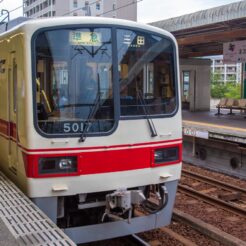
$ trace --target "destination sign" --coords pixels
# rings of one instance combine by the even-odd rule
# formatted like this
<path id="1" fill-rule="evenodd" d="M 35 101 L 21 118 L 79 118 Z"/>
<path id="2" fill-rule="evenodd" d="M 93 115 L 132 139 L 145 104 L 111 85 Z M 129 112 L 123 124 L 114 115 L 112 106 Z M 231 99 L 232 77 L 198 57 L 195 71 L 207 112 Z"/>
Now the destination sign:
<path id="1" fill-rule="evenodd" d="M 71 45 L 75 45 L 90 46 L 101 46 L 102 44 L 102 38 L 101 33 L 95 32 L 88 32 L 74 31 L 70 31 L 69 40 Z"/>

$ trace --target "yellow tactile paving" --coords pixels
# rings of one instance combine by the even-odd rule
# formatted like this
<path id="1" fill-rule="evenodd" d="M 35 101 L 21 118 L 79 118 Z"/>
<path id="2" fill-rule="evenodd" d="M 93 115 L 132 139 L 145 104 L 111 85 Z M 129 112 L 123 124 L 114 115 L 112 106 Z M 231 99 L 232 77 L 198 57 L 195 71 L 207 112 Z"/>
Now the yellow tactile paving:
<path id="1" fill-rule="evenodd" d="M 208 123 L 201 122 L 195 121 L 191 121 L 183 120 L 183 123 L 192 124 L 203 126 L 211 127 L 216 128 L 221 128 L 229 130 L 239 131 L 246 132 L 246 126 L 245 128 L 231 127 L 229 126 L 219 125 Z"/>

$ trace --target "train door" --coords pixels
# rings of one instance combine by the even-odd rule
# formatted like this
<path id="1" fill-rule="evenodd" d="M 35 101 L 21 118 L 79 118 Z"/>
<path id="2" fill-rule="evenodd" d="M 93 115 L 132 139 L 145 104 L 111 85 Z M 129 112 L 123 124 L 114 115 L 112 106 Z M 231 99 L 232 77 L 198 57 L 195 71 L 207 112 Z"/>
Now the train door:
<path id="1" fill-rule="evenodd" d="M 17 150 L 18 152 L 18 137 L 17 128 L 18 130 L 17 124 L 18 120 L 17 119 L 18 116 L 17 111 L 17 66 L 15 52 L 11 52 L 9 61 L 8 74 L 8 127 L 8 137 L 9 141 L 8 148 L 8 153 L 9 167 L 10 171 L 16 174 L 17 169 L 18 157 Z"/>
<path id="2" fill-rule="evenodd" d="M 196 94 L 195 96 L 196 84 L 195 76 L 196 76 L 195 70 L 188 70 L 186 71 L 182 71 L 182 108 L 187 110 L 194 111 L 195 111 L 195 100 Z"/>

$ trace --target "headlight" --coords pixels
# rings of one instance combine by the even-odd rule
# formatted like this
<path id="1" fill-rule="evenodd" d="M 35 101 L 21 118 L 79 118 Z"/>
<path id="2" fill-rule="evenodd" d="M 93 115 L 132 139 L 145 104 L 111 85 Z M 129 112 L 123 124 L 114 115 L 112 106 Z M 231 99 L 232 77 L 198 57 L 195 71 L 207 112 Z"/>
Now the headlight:
<path id="1" fill-rule="evenodd" d="M 177 147 L 170 147 L 168 148 L 156 149 L 154 152 L 154 163 L 157 164 L 162 164 L 162 163 L 178 161 L 179 159 L 179 148 Z"/>
<path id="2" fill-rule="evenodd" d="M 72 160 L 70 159 L 61 159 L 59 162 L 59 167 L 61 170 L 65 170 L 66 169 L 67 170 L 72 168 Z"/>
<path id="3" fill-rule="evenodd" d="M 40 174 L 55 174 L 72 173 L 76 173 L 77 171 L 77 157 L 49 157 L 45 158 L 40 158 L 38 164 L 39 175 Z"/>

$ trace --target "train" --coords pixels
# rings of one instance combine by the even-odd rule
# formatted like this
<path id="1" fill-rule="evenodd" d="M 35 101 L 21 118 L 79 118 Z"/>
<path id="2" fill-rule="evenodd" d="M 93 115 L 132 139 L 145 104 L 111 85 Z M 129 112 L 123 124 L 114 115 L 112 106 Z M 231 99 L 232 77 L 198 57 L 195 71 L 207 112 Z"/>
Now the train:
<path id="1" fill-rule="evenodd" d="M 76 243 L 84 243 L 134 234 L 170 224 L 178 181 L 181 175 L 182 157 L 182 138 L 178 48 L 175 38 L 167 31 L 148 25 L 124 20 L 96 17 L 59 17 L 47 19 L 30 19 L 22 17 L 1 26 L 0 43 L 0 169 L 7 176 L 56 224 Z"/>

